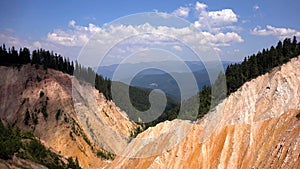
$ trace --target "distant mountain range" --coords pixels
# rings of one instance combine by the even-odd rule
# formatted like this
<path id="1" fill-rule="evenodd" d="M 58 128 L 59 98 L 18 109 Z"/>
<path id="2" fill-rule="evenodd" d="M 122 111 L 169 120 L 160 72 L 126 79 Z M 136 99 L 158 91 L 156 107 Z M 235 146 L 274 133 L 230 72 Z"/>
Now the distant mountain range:
<path id="1" fill-rule="evenodd" d="M 180 102 L 181 96 L 180 89 L 175 79 L 179 79 L 183 81 L 188 81 L 190 80 L 186 77 L 192 72 L 195 78 L 198 87 L 197 91 L 201 90 L 204 85 L 210 85 L 214 81 L 221 69 L 217 67 L 220 63 L 216 62 L 208 62 L 204 63 L 199 61 L 186 61 L 185 64 L 190 69 L 190 73 L 185 70 L 180 70 L 177 65 L 180 64 L 176 61 L 166 61 L 164 62 L 147 62 L 131 64 L 132 63 L 127 63 L 122 65 L 123 68 L 129 71 L 117 72 L 121 75 L 122 79 L 114 79 L 113 76 L 119 65 L 118 64 L 107 66 L 103 66 L 98 68 L 97 73 L 116 81 L 120 81 L 126 83 L 130 83 L 129 85 L 143 88 L 154 89 L 160 89 L 175 100 Z M 195 91 L 195 86 L 189 83 L 185 83 L 183 87 L 187 88 L 191 92 L 187 92 L 181 97 L 185 99 L 197 94 L 191 91 Z M 157 67 L 157 65 L 162 66 L 172 72 L 166 72 L 156 69 L 150 67 Z M 234 62 L 224 61 L 222 62 L 223 69 L 226 69 L 228 65 L 232 64 Z M 133 69 L 136 70 L 143 70 L 135 75 L 133 79 L 132 78 L 133 75 L 130 73 Z M 209 72 L 213 75 L 212 79 L 209 79 L 208 70 L 212 70 Z M 144 69 L 149 68 L 151 69 Z"/>
<path id="2" fill-rule="evenodd" d="M 153 67 L 159 65 L 164 67 L 168 69 L 169 70 L 173 70 L 170 72 L 183 73 L 186 71 L 182 70 L 178 70 L 178 61 L 165 61 L 161 62 L 151 62 L 131 63 L 126 63 L 122 64 L 122 67 L 129 70 L 133 68 L 141 70 L 145 68 Z M 192 72 L 201 71 L 207 67 L 208 68 L 214 68 L 220 63 L 216 61 L 205 62 L 205 65 L 203 62 L 199 61 L 185 61 L 185 64 Z M 105 66 L 101 66 L 97 68 L 96 67 L 97 73 L 102 75 L 105 77 L 112 79 L 114 73 L 119 66 L 119 64 L 112 64 L 114 65 Z M 164 74 L 164 72 L 158 70 L 152 69 L 148 69 L 147 71 L 143 71 L 143 74 L 146 75 L 160 74 Z M 235 62 L 227 61 L 222 61 L 223 68 L 226 69 L 228 65 L 229 65 Z M 130 75 L 125 72 L 123 72 L 124 74 L 123 78 L 129 78 L 133 75 Z"/>

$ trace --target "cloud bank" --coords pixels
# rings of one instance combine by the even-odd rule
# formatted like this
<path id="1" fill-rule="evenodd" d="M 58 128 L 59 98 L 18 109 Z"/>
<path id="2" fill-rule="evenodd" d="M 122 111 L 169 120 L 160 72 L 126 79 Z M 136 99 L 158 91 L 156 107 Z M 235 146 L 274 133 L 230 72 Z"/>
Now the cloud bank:
<path id="1" fill-rule="evenodd" d="M 278 38 L 279 39 L 289 38 L 293 36 L 300 37 L 300 32 L 294 29 L 288 28 L 280 28 L 274 27 L 270 25 L 267 25 L 265 29 L 259 26 L 256 27 L 250 32 L 254 35 L 265 36 L 273 36 Z"/>

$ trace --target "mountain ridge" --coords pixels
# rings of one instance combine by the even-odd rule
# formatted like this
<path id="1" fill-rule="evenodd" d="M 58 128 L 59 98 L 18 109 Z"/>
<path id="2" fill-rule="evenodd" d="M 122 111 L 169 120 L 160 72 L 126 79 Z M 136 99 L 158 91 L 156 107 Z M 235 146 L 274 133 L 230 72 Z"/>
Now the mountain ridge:
<path id="1" fill-rule="evenodd" d="M 85 116 L 101 117 L 103 127 L 110 128 L 111 131 L 116 131 L 123 136 L 117 143 L 126 142 L 129 138 L 136 125 L 128 119 L 126 115 L 110 101 L 107 101 L 104 95 L 94 88 L 91 84 L 79 81 L 74 77 L 56 70 L 48 69 L 38 69 L 34 66 L 28 64 L 20 67 L 10 67 L 0 66 L 0 70 L 3 74 L 0 84 L 0 99 L 2 103 L 0 106 L 0 118 L 5 122 L 26 131 L 33 131 L 34 135 L 40 139 L 46 146 L 51 148 L 64 157 L 71 157 L 75 159 L 77 157 L 80 165 L 85 168 L 97 168 L 102 166 L 109 161 L 110 155 L 106 150 L 110 148 L 108 143 L 116 143 L 109 139 L 109 135 L 105 136 L 101 135 L 101 140 L 92 137 L 91 131 L 96 129 L 95 125 L 99 126 L 98 122 L 81 118 L 82 114 L 82 110 L 86 110 L 84 114 Z M 91 125 L 87 128 L 87 122 Z M 97 157 L 98 153 L 103 156 Z M 105 111 L 109 112 L 107 117 Z M 28 120 L 25 116 L 29 116 Z M 106 137 L 109 141 L 105 140 Z"/>
<path id="2" fill-rule="evenodd" d="M 300 77 L 300 56 L 283 65 L 274 69 L 269 73 L 262 75 L 257 78 L 245 83 L 242 87 L 228 97 L 213 110 L 195 123 L 186 122 L 179 120 L 167 121 L 147 130 L 139 135 L 138 138 L 148 138 L 148 136 L 154 137 L 153 141 L 147 142 L 143 144 L 133 141 L 129 146 L 128 150 L 133 148 L 138 151 L 133 152 L 140 158 L 131 158 L 133 151 L 126 157 L 117 157 L 110 166 L 114 168 L 129 168 L 135 166 L 139 168 L 297 168 L 300 164 L 300 146 L 299 142 L 300 124 L 299 120 L 296 116 L 300 111 L 300 89 L 298 85 L 300 82 L 299 75 Z M 168 140 L 173 140 L 175 136 L 171 135 L 168 131 L 172 130 L 172 126 L 178 126 L 182 126 L 181 130 L 186 129 L 190 131 L 186 137 L 182 138 L 182 141 L 171 149 L 168 149 Z M 139 156 L 148 152 L 157 146 L 154 145 L 163 145 L 164 150 L 158 154 L 154 153 L 150 156 Z"/>

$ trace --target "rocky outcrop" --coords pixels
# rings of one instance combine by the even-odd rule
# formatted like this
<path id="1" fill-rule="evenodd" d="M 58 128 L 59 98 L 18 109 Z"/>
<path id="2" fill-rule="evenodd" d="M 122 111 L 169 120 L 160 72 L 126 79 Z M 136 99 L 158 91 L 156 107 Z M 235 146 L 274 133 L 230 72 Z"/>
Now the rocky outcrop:
<path id="1" fill-rule="evenodd" d="M 237 92 L 233 93 L 220 104 L 203 118 L 194 123 L 180 120 L 167 121 L 147 130 L 134 139 L 124 151 L 123 155 L 116 158 L 109 166 L 111 168 L 231 168 L 295 168 L 299 168 L 300 164 L 300 121 L 296 116 L 300 111 L 300 56 L 278 68 L 276 68 L 270 72 L 244 84 Z"/>
<path id="2" fill-rule="evenodd" d="M 121 147 L 128 143 L 129 138 L 131 132 L 137 125 L 128 119 L 125 113 L 115 106 L 113 102 L 109 101 L 91 85 L 79 81 L 75 78 L 61 72 L 50 69 L 46 70 L 42 68 L 36 69 L 35 66 L 27 65 L 20 67 L 0 67 L 1 76 L 0 87 L 0 116 L 1 120 L 14 126 L 17 126 L 23 130 L 30 130 L 34 131 L 34 135 L 39 138 L 44 144 L 55 152 L 65 157 L 77 157 L 81 166 L 85 168 L 100 168 L 110 161 L 104 160 L 96 156 L 97 150 L 100 149 L 110 150 L 109 148 L 113 146 L 117 147 Z M 109 134 L 110 133 L 119 133 L 119 135 Z M 105 128 L 107 132 L 103 131 Z"/>

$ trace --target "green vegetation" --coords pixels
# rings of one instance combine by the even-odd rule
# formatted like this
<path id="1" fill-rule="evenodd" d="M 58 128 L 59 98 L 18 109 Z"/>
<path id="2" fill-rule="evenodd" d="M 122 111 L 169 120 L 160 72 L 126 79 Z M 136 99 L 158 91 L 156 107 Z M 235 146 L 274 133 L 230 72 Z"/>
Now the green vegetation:
<path id="1" fill-rule="evenodd" d="M 246 82 L 251 80 L 257 77 L 270 71 L 275 67 L 279 66 L 287 62 L 292 58 L 297 57 L 300 53 L 300 43 L 297 43 L 296 37 L 293 37 L 292 42 L 290 38 L 286 38 L 283 42 L 279 41 L 276 47 L 273 46 L 269 49 L 264 49 L 260 52 L 251 56 L 246 57 L 242 63 L 229 65 L 226 70 L 225 74 L 227 86 L 227 88 L 222 87 L 218 87 L 220 84 L 221 78 L 224 78 L 224 75 L 220 75 L 212 87 L 223 89 L 227 89 L 227 96 L 233 92 L 234 92 Z M 217 98 L 211 96 L 211 87 L 203 87 L 202 91 L 199 94 L 200 100 L 200 104 L 198 118 L 202 117 L 209 111 L 211 107 L 213 107 L 218 104 L 221 100 L 225 98 L 225 95 L 222 95 Z M 216 93 L 222 93 L 221 91 Z M 213 101 L 213 104 L 210 102 Z"/>
<path id="2" fill-rule="evenodd" d="M 96 154 L 98 155 L 96 156 L 103 159 L 112 160 L 115 158 L 115 155 L 105 150 L 101 149 L 97 150 L 97 152 Z"/>
<path id="3" fill-rule="evenodd" d="M 229 66 L 226 70 L 227 92 L 229 94 L 235 91 L 246 82 L 259 76 L 269 71 L 275 67 L 283 64 L 287 62 L 292 58 L 298 56 L 300 53 L 300 43 L 297 43 L 296 37 L 293 37 L 293 40 L 286 38 L 283 42 L 279 41 L 276 47 L 273 46 L 269 49 L 264 49 L 260 52 L 251 56 L 245 57 L 243 62 L 239 64 L 234 64 Z"/>
<path id="4" fill-rule="evenodd" d="M 136 87 L 128 86 L 126 84 L 119 82 L 114 82 L 114 91 L 112 91 L 114 96 L 114 101 L 118 107 L 119 107 L 123 110 L 128 114 L 129 118 L 135 121 L 139 121 L 139 116 L 138 111 L 145 111 L 149 109 L 150 107 L 149 97 L 151 90 L 144 89 Z M 161 115 L 165 119 L 168 115 L 168 111 L 177 106 L 177 103 L 170 98 L 168 96 L 167 99 L 166 107 L 163 114 Z M 128 100 L 123 100 L 124 97 L 128 94 L 126 90 L 124 89 L 129 88 L 129 96 L 131 103 L 132 104 L 125 102 Z M 157 124 L 156 122 L 160 121 L 161 118 L 162 120 L 162 117 L 159 117 L 159 119 L 160 120 L 155 120 L 155 122 L 149 123 L 149 126 L 154 126 L 151 124 Z M 162 101 L 156 100 L 157 102 L 161 102 Z M 147 124 L 145 125 L 148 126 Z"/>
<path id="5" fill-rule="evenodd" d="M 73 133 L 77 136 L 82 136 L 82 137 L 87 144 L 91 147 L 92 150 L 93 148 L 93 146 L 91 142 L 88 138 L 87 136 L 82 129 L 74 119 L 73 118 L 70 120 L 71 126 L 70 136 L 74 142 L 76 140 L 73 134 Z"/>
<path id="6" fill-rule="evenodd" d="M 24 123 L 25 125 L 29 125 L 30 115 L 29 111 L 28 110 L 27 108 L 25 114 Z"/>
<path id="7" fill-rule="evenodd" d="M 75 163 L 73 159 L 73 158 L 70 157 L 67 159 L 68 163 L 68 164 L 66 168 L 78 169 L 82 169 L 81 168 L 79 165 L 77 157 L 76 158 Z"/>
<path id="8" fill-rule="evenodd" d="M 60 118 L 63 112 L 63 110 L 59 109 L 58 109 L 55 115 L 55 118 L 57 122 Z"/>
<path id="9" fill-rule="evenodd" d="M 256 54 L 244 58 L 244 62 L 229 65 L 224 74 L 220 74 L 212 86 L 204 86 L 198 94 L 200 100 L 200 104 L 197 118 L 203 117 L 211 108 L 215 106 L 228 95 L 233 92 L 234 92 L 246 82 L 272 70 L 274 67 L 279 66 L 287 62 L 292 58 L 298 56 L 300 53 L 300 43 L 297 42 L 296 37 L 292 37 L 294 39 L 286 38 L 283 42 L 279 41 L 276 47 L 272 46 L 270 49 L 264 49 Z M 64 72 L 75 76 L 79 79 L 95 85 L 95 88 L 104 94 L 107 99 L 112 99 L 111 87 L 111 83 L 110 79 L 102 77 L 94 72 L 92 68 L 86 68 L 75 61 L 75 65 L 67 59 L 61 56 L 45 50 L 41 49 L 33 51 L 30 59 L 30 51 L 26 48 L 21 48 L 19 54 L 13 47 L 7 51 L 5 45 L 0 46 L 0 65 L 9 66 L 16 66 L 29 63 L 37 65 L 43 65 L 44 69 L 50 68 Z M 113 100 L 123 110 L 127 112 L 129 117 L 137 122 L 139 117 L 138 117 L 135 109 L 142 111 L 148 110 L 150 106 L 149 100 L 148 100 L 151 90 L 143 89 L 136 87 L 129 87 L 130 100 L 133 106 L 129 106 L 121 100 Z M 166 120 L 171 120 L 178 118 L 178 114 L 180 107 L 176 102 L 169 98 L 167 98 L 167 106 L 163 113 L 155 120 L 144 125 L 141 131 L 149 127 L 154 126 L 159 123 Z M 125 91 L 119 90 L 114 95 L 119 99 L 123 98 Z M 212 96 L 211 89 L 222 95 Z M 220 83 L 226 76 L 226 87 Z M 37 121 L 36 115 L 32 115 L 31 118 L 36 120 L 33 124 L 37 124 Z M 41 110 L 45 118 L 47 118 L 46 111 Z M 187 111 L 187 116 L 194 117 L 193 113 L 189 114 Z M 126 85 L 121 83 L 115 85 Z M 189 117 L 182 117 L 185 119 L 189 119 Z M 65 116 L 64 120 L 68 121 Z"/>
<path id="10" fill-rule="evenodd" d="M 57 70 L 75 76 L 79 79 L 95 85 L 95 88 L 105 95 L 107 99 L 111 99 L 111 94 L 110 90 L 111 82 L 108 78 L 104 78 L 93 71 L 92 68 L 86 68 L 81 65 L 75 61 L 76 65 L 67 58 L 62 57 L 62 56 L 44 49 L 34 50 L 31 54 L 29 48 L 20 48 L 19 53 L 13 46 L 7 50 L 4 43 L 0 48 L 0 65 L 5 66 L 15 66 L 20 68 L 20 66 L 29 63 L 34 64 L 36 69 L 39 69 L 41 64 L 46 71 L 49 68 Z M 38 76 L 36 78 L 39 83 L 43 79 Z"/>
<path id="11" fill-rule="evenodd" d="M 144 131 L 143 127 L 137 126 L 139 127 L 137 127 L 130 133 L 130 137 L 131 137 L 135 138 L 138 134 Z"/>
<path id="12" fill-rule="evenodd" d="M 0 158 L 3 159 L 11 159 L 15 153 L 16 152 L 22 147 L 22 144 L 19 130 L 13 130 L 11 126 L 4 126 L 4 125 L 0 120 Z"/>
<path id="13" fill-rule="evenodd" d="M 201 118 L 210 111 L 209 110 L 215 106 L 228 95 L 234 92 L 246 82 L 272 70 L 273 68 L 281 65 L 287 62 L 292 58 L 297 57 L 300 53 L 300 43 L 297 42 L 296 37 L 293 37 L 293 40 L 286 38 L 283 42 L 279 41 L 276 47 L 273 46 L 269 49 L 264 49 L 260 52 L 251 56 L 246 57 L 242 63 L 229 65 L 226 70 L 225 74 L 220 74 L 215 82 L 212 86 L 204 86 L 198 94 L 200 100 L 199 111 L 197 118 Z M 176 107 L 168 111 L 163 113 L 159 118 L 152 122 L 145 124 L 145 129 L 155 125 L 166 120 L 172 120 L 178 117 L 178 113 L 180 109 L 180 106 L 176 106 Z M 212 96 L 211 92 L 213 88 L 220 95 Z M 226 87 L 222 85 L 222 81 L 226 76 Z M 300 115 L 296 115 L 299 116 L 300 120 Z"/>
<path id="14" fill-rule="evenodd" d="M 68 168 L 76 169 L 80 169 L 80 166 L 76 157 L 75 163 L 72 158 L 68 158 L 68 163 L 64 163 L 61 156 L 58 155 L 48 149 L 38 140 L 33 136 L 33 132 L 21 132 L 18 128 L 14 129 L 10 126 L 5 126 L 0 120 L 0 158 L 5 160 L 10 159 L 15 155 L 20 158 L 29 160 L 39 164 L 41 164 L 51 169 L 70 169 Z"/>

